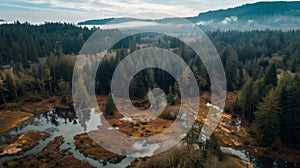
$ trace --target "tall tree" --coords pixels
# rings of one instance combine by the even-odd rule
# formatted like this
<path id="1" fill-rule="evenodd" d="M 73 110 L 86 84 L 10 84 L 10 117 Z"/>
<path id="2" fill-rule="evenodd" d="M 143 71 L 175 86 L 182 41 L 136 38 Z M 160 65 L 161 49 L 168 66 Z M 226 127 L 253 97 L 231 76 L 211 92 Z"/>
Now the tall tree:
<path id="1" fill-rule="evenodd" d="M 300 144 L 300 108 L 297 102 L 300 102 L 300 89 L 299 85 L 295 85 L 290 88 L 286 89 L 283 89 L 281 96 L 281 101 L 282 103 L 280 119 L 281 123 L 280 127 L 280 135 L 283 140 L 287 142 L 295 143 Z"/>
<path id="2" fill-rule="evenodd" d="M 271 64 L 268 68 L 264 77 L 264 82 L 267 87 L 276 87 L 277 85 L 277 76 L 275 64 L 273 64 L 275 63 Z"/>
<path id="3" fill-rule="evenodd" d="M 280 111 L 281 113 L 280 105 L 280 101 L 281 89 L 277 87 L 278 88 L 272 88 L 268 93 L 266 97 L 264 97 L 262 102 L 258 104 L 258 109 L 255 113 L 255 116 L 259 131 L 259 140 L 260 140 L 262 144 L 269 144 L 273 143 L 275 139 L 278 135 L 280 130 Z"/>
<path id="4" fill-rule="evenodd" d="M 242 112 L 246 118 L 250 121 L 252 121 L 254 119 L 253 108 L 253 103 L 251 97 L 252 97 L 253 89 L 253 82 L 251 78 L 247 80 L 247 81 L 243 86 L 241 90 L 240 97 L 240 101 Z"/>
<path id="5" fill-rule="evenodd" d="M 113 116 L 117 110 L 112 97 L 112 94 L 109 94 L 105 108 L 105 113 L 106 115 Z"/>
<path id="6" fill-rule="evenodd" d="M 236 84 L 238 83 L 237 79 L 238 61 L 238 57 L 235 51 L 231 48 L 228 52 L 228 56 L 227 56 L 225 69 L 226 73 L 227 85 L 227 89 L 230 91 L 234 91 L 232 90 L 236 89 Z"/>

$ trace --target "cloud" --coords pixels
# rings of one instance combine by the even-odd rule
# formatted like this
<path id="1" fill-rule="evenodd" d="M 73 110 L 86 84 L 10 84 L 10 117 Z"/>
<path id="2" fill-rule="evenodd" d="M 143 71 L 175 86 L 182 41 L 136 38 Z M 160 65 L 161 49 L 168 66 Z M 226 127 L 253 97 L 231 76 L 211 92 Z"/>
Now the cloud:
<path id="1" fill-rule="evenodd" d="M 48 4 L 52 8 L 61 8 L 81 10 L 91 12 L 103 12 L 107 14 L 114 15 L 128 15 L 129 13 L 152 12 L 157 12 L 168 13 L 175 16 L 186 16 L 188 10 L 190 15 L 198 13 L 195 9 L 187 6 L 174 3 L 173 5 L 163 3 L 147 2 L 135 0 L 129 0 L 125 1 L 121 0 L 113 0 L 115 1 L 107 0 L 90 0 L 86 1 L 82 0 L 48 0 L 50 1 L 42 0 L 25 0 L 26 3 L 39 4 Z"/>
<path id="2" fill-rule="evenodd" d="M 55 19 L 54 16 L 60 15 L 67 20 L 56 20 L 59 21 L 75 22 L 74 18 L 91 19 L 95 18 L 95 19 L 111 17 L 122 17 L 132 15 L 140 16 L 138 14 L 142 12 L 148 12 L 153 14 L 149 15 L 144 15 L 143 18 L 147 17 L 150 18 L 159 18 L 167 16 L 176 16 L 180 17 L 193 16 L 197 15 L 201 12 L 210 11 L 208 10 L 224 9 L 244 4 L 257 2 L 257 0 L 243 0 L 235 1 L 231 0 L 227 1 L 219 0 L 175 0 L 171 1 L 153 0 L 83 0 L 1 0 L 0 7 L 11 5 L 10 10 L 6 10 L 5 16 L 11 18 L 10 15 L 17 16 L 13 13 L 17 10 L 20 11 L 28 11 L 30 8 L 35 15 L 34 18 L 27 18 L 37 20 L 39 19 L 44 20 L 39 14 L 45 11 L 49 11 L 57 12 L 51 16 L 47 16 L 46 18 L 52 18 L 51 20 Z M 231 20 L 225 19 L 223 23 L 226 24 L 234 18 L 228 18 Z M 70 16 L 72 14 L 71 19 L 69 19 L 65 16 Z M 25 17 L 22 14 L 18 17 Z M 270 2 L 274 0 L 266 0 Z"/>
<path id="3" fill-rule="evenodd" d="M 222 21 L 220 22 L 223 24 L 227 24 L 231 22 L 237 22 L 238 21 L 238 17 L 236 16 L 229 16 L 231 17 L 227 17 Z"/>
<path id="4" fill-rule="evenodd" d="M 208 20 L 210 21 L 200 21 L 197 23 L 195 24 L 205 26 L 209 25 L 213 23 L 213 20 Z"/>

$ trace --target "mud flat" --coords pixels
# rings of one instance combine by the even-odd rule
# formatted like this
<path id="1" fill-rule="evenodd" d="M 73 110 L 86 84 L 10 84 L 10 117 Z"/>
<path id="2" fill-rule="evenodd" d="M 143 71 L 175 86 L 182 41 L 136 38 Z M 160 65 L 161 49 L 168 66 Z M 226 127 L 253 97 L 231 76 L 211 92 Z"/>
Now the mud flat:
<path id="1" fill-rule="evenodd" d="M 0 135 L 1 135 L 17 127 L 34 116 L 34 115 L 38 113 L 42 113 L 46 111 L 52 110 L 56 108 L 59 109 L 68 110 L 72 110 L 71 103 L 72 102 L 67 102 L 66 104 L 62 104 L 61 102 L 61 98 L 56 96 L 53 96 L 53 97 L 36 102 L 29 102 L 25 100 L 21 100 L 15 103 L 9 103 L 1 105 L 0 106 Z"/>
<path id="2" fill-rule="evenodd" d="M 44 149 L 36 154 L 31 154 L 23 156 L 23 157 L 11 159 L 7 161 L 4 162 L 0 167 L 6 167 L 10 168 L 19 167 L 27 168 L 32 167 L 36 167 L 36 166 L 45 168 L 62 167 L 83 168 L 90 168 L 94 167 L 90 165 L 87 161 L 81 160 L 76 159 L 72 154 L 73 153 L 68 152 L 68 149 L 64 149 L 60 150 L 59 148 L 65 139 L 61 136 L 59 136 L 54 138 L 54 140 L 50 141 Z"/>
<path id="3" fill-rule="evenodd" d="M 0 152 L 0 157 L 6 156 L 9 155 L 13 155 L 20 154 L 32 148 L 38 144 L 40 140 L 43 140 L 49 137 L 49 133 L 45 132 L 37 131 L 28 131 L 19 135 L 16 141 L 10 144 L 4 145 L 0 147 L 1 151 Z"/>
<path id="4" fill-rule="evenodd" d="M 82 153 L 87 156 L 92 158 L 96 160 L 102 160 L 104 165 L 108 162 L 114 164 L 120 163 L 125 157 L 125 156 L 118 155 L 106 150 L 100 146 L 90 138 L 88 134 L 84 133 L 85 134 L 81 134 L 74 136 L 75 144 L 77 149 Z"/>
<path id="5" fill-rule="evenodd" d="M 18 126 L 29 119 L 34 116 L 32 113 L 16 111 L 2 110 L 0 112 L 0 135 L 1 135 Z"/>

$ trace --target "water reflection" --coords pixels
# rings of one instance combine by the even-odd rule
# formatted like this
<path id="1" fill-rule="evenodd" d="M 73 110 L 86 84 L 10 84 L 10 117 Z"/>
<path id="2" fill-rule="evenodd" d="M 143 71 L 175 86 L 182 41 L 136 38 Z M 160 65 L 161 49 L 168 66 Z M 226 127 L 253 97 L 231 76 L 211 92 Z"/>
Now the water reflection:
<path id="1" fill-rule="evenodd" d="M 100 125 L 101 123 L 100 118 L 101 114 L 97 113 L 92 108 L 80 117 L 87 117 L 83 120 L 87 123 L 80 122 L 75 113 L 69 110 L 59 109 L 55 109 L 48 111 L 41 114 L 37 114 L 26 122 L 7 133 L 0 136 L 0 144 L 5 144 L 12 143 L 17 137 L 17 135 L 30 130 L 46 131 L 46 132 L 50 133 L 50 137 L 46 139 L 41 141 L 38 145 L 31 149 L 20 155 L 0 157 L 0 165 L 5 161 L 12 158 L 18 158 L 28 154 L 35 154 L 43 149 L 47 145 L 49 141 L 53 140 L 57 136 L 64 136 L 64 143 L 60 147 L 60 149 L 64 149 L 68 148 L 71 153 L 78 159 L 88 161 L 92 165 L 96 167 L 127 167 L 134 159 L 130 157 L 125 158 L 121 163 L 114 165 L 109 163 L 105 166 L 103 165 L 101 160 L 95 160 L 91 158 L 85 156 L 76 149 L 75 150 L 75 146 L 73 137 L 78 134 L 84 133 L 86 131 L 94 129 L 86 126 L 89 122 L 95 123 Z"/>
<path id="2" fill-rule="evenodd" d="M 133 157 L 142 156 L 150 156 L 161 147 L 158 144 L 150 142 L 143 141 L 139 141 L 133 144 L 133 148 L 140 152 L 132 153 L 131 157 L 127 157 L 120 163 L 116 165 L 112 164 L 108 164 L 105 166 L 103 166 L 101 160 L 95 160 L 91 158 L 85 156 L 77 150 L 75 148 L 73 136 L 82 133 L 86 131 L 91 131 L 99 128 L 102 124 L 101 118 L 103 117 L 102 113 L 95 111 L 95 109 L 86 110 L 84 115 L 82 112 L 81 116 L 84 122 L 79 122 L 79 117 L 77 118 L 74 112 L 68 110 L 56 109 L 51 111 L 45 112 L 41 114 L 37 114 L 32 118 L 23 124 L 17 127 L 8 133 L 0 136 L 0 144 L 5 144 L 13 142 L 16 139 L 17 135 L 29 130 L 34 130 L 45 131 L 51 134 L 51 136 L 45 140 L 40 142 L 37 146 L 28 151 L 21 155 L 15 156 L 7 156 L 0 158 L 0 165 L 6 160 L 12 158 L 16 158 L 20 157 L 24 155 L 37 153 L 41 150 L 47 145 L 49 141 L 54 139 L 54 137 L 59 136 L 63 136 L 65 142 L 61 145 L 60 149 L 70 148 L 70 152 L 77 158 L 81 160 L 86 160 L 92 165 L 96 167 L 125 167 L 129 165 L 134 159 Z M 221 147 L 223 152 L 232 154 L 244 160 L 251 162 L 255 167 L 262 168 L 267 168 L 271 167 L 278 168 L 295 168 L 300 166 L 298 165 L 284 161 L 276 160 L 271 159 L 262 157 L 257 157 L 248 153 L 246 150 L 239 149 L 235 149 L 228 147 Z M 122 120 L 132 121 L 132 118 L 128 117 L 124 117 L 119 119 Z M 208 137 L 198 137 L 204 140 Z M 94 127 L 90 127 L 90 125 L 94 125 Z"/>

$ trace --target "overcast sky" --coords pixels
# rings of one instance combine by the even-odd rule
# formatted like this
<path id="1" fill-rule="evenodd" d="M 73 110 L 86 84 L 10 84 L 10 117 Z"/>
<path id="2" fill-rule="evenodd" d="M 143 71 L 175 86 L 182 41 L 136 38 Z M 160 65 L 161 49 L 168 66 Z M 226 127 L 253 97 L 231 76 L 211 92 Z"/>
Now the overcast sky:
<path id="1" fill-rule="evenodd" d="M 201 12 L 210 11 L 208 10 L 224 9 L 237 6 L 244 4 L 257 2 L 257 0 L 170 0 L 172 1 L 164 0 L 0 0 L 0 19 L 3 19 L 9 22 L 18 20 L 22 22 L 27 21 L 33 23 L 42 23 L 46 21 L 56 21 L 76 23 L 84 20 L 104 18 L 115 17 L 124 17 L 140 13 L 142 12 L 157 13 L 156 15 L 147 15 L 147 17 L 152 18 L 164 17 L 164 14 L 157 14 L 160 13 L 166 13 L 170 16 L 179 16 L 181 17 L 198 15 Z M 263 0 L 266 1 L 275 1 L 273 0 Z"/>

